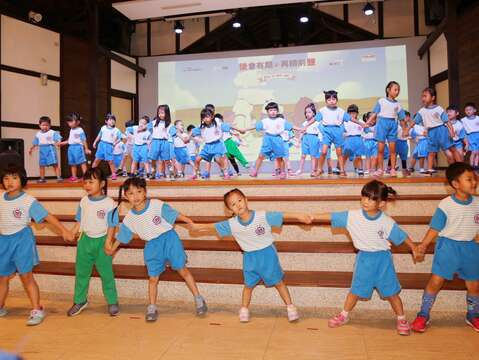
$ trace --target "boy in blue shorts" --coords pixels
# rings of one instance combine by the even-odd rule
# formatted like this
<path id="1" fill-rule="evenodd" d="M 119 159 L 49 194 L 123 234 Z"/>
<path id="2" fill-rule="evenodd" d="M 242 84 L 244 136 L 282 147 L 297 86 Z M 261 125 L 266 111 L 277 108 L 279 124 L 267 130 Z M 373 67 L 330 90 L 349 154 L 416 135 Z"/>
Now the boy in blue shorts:
<path id="1" fill-rule="evenodd" d="M 467 291 L 466 299 L 467 303 L 466 323 L 479 333 L 479 246 L 477 242 L 479 227 L 479 199 L 474 196 L 477 184 L 475 175 L 471 166 L 462 162 L 458 162 L 450 165 L 446 171 L 446 178 L 454 190 L 454 194 L 441 201 L 430 223 L 430 228 L 419 246 L 418 250 L 423 256 L 429 244 L 437 238 L 432 268 L 432 274 L 423 294 L 421 309 L 411 326 L 412 330 L 422 333 L 426 331 L 427 326 L 430 322 L 430 312 L 438 293 L 446 280 L 452 280 L 456 273 L 459 278 L 465 280 Z"/>

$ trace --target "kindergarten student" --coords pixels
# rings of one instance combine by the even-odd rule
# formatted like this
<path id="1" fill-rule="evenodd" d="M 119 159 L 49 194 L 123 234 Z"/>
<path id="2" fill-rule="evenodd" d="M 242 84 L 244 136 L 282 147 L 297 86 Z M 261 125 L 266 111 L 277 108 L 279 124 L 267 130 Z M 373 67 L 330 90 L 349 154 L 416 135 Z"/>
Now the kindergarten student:
<path id="1" fill-rule="evenodd" d="M 127 137 L 123 134 L 122 133 L 121 140 L 114 146 L 113 153 L 113 162 L 116 168 L 118 169 L 117 172 L 121 171 L 124 157 L 125 157 L 126 147 L 125 143 L 122 141 Z"/>
<path id="2" fill-rule="evenodd" d="M 192 220 L 187 217 L 160 200 L 147 198 L 146 181 L 141 178 L 129 178 L 120 186 L 119 199 L 120 205 L 123 193 L 131 207 L 120 226 L 115 241 L 108 239 L 104 249 L 109 256 L 114 254 L 120 243 L 127 244 L 132 240 L 134 234 L 138 235 L 142 240 L 146 242 L 144 250 L 144 260 L 148 271 L 149 281 L 149 304 L 144 318 L 149 322 L 156 321 L 158 317 L 158 310 L 156 306 L 159 276 L 165 271 L 167 264 L 183 278 L 194 297 L 196 308 L 196 313 L 199 317 L 207 313 L 207 304 L 199 292 L 194 278 L 186 266 L 187 257 L 181 241 L 173 227 L 177 221 L 185 222 L 192 225 Z"/>
<path id="3" fill-rule="evenodd" d="M 409 156 L 409 146 L 408 141 L 410 134 L 410 130 L 414 123 L 410 122 L 411 118 L 409 112 L 405 111 L 404 127 L 398 124 L 397 136 L 396 147 L 396 153 L 401 161 L 401 165 L 402 171 L 403 176 L 410 176 L 410 173 L 408 169 L 407 161 Z M 391 165 L 392 167 L 392 160 Z"/>
<path id="4" fill-rule="evenodd" d="M 299 168 L 294 175 L 301 175 L 303 172 L 304 164 L 307 156 L 310 156 L 311 162 L 311 176 L 313 177 L 317 168 L 317 164 L 319 156 L 321 142 L 320 137 L 320 130 L 318 122 L 314 122 L 311 126 L 306 127 L 310 121 L 313 120 L 316 115 L 316 108 L 314 103 L 310 103 L 305 107 L 304 112 L 305 120 L 302 125 L 306 129 L 304 133 L 301 138 L 301 151 L 302 153 L 300 161 Z M 322 139 L 322 133 L 321 136 Z"/>
<path id="5" fill-rule="evenodd" d="M 152 136 L 151 145 L 148 156 L 149 160 L 152 162 L 152 166 L 156 166 L 156 176 L 152 173 L 152 178 L 160 179 L 166 177 L 166 170 L 168 170 L 168 165 L 172 157 L 169 140 L 170 136 L 169 132 L 171 128 L 171 118 L 170 109 L 167 104 L 158 105 L 156 116 L 151 123 L 149 123 L 148 128 Z"/>
<path id="6" fill-rule="evenodd" d="M 462 121 L 457 118 L 459 115 L 459 109 L 454 105 L 450 105 L 446 110 L 448 116 L 448 120 L 453 130 L 454 136 L 453 135 L 454 146 L 458 154 L 459 161 L 463 162 L 465 154 L 464 144 L 466 136 L 466 132 Z M 449 154 L 448 157 L 452 157 L 452 154 Z M 449 152 L 449 150 L 446 151 Z"/>
<path id="7" fill-rule="evenodd" d="M 31 304 L 32 309 L 26 324 L 31 326 L 40 324 L 45 316 L 45 311 L 40 302 L 40 292 L 32 272 L 33 267 L 39 263 L 39 259 L 34 235 L 30 226 L 32 218 L 37 223 L 45 221 L 52 225 L 63 237 L 67 241 L 74 241 L 73 235 L 33 197 L 27 194 L 23 190 L 27 183 L 27 175 L 24 169 L 14 165 L 9 165 L 0 173 L 0 182 L 5 191 L 0 197 L 0 318 L 8 314 L 5 304 L 8 293 L 9 281 L 11 277 L 18 273 Z"/>
<path id="8" fill-rule="evenodd" d="M 194 167 L 194 162 L 190 160 L 190 158 L 188 154 L 187 145 L 189 142 L 193 142 L 185 131 L 183 122 L 180 120 L 176 120 L 174 123 L 174 127 L 172 131 L 173 136 L 174 146 L 176 173 L 176 177 L 181 178 L 185 176 L 185 167 L 188 163 Z"/>
<path id="9" fill-rule="evenodd" d="M 131 172 L 132 176 L 138 176 L 137 169 L 143 166 L 145 171 L 144 174 L 145 179 L 150 177 L 150 164 L 148 160 L 148 145 L 151 139 L 151 132 L 148 130 L 149 126 L 149 116 L 143 116 L 139 121 L 138 125 L 133 126 L 126 129 L 126 132 L 134 136 L 133 156 L 131 168 Z"/>
<path id="10" fill-rule="evenodd" d="M 479 118 L 476 114 L 477 109 L 475 103 L 470 102 L 465 104 L 465 112 L 466 116 L 461 119 L 466 133 L 467 150 L 471 152 L 470 159 L 470 163 L 473 168 L 477 169 L 479 166 Z"/>
<path id="11" fill-rule="evenodd" d="M 246 196 L 238 189 L 234 189 L 224 194 L 224 203 L 227 209 L 232 212 L 234 216 L 228 220 L 213 224 L 194 224 L 192 229 L 196 231 L 216 231 L 220 237 L 233 236 L 243 252 L 243 265 L 244 285 L 242 299 L 242 304 L 239 314 L 239 322 L 248 322 L 250 318 L 249 307 L 254 288 L 262 281 L 266 287 L 275 287 L 286 305 L 288 319 L 291 323 L 299 319 L 298 311 L 292 302 L 289 291 L 283 280 L 284 273 L 281 267 L 276 249 L 273 244 L 274 240 L 272 232 L 273 227 L 282 227 L 284 220 L 293 219 L 306 224 L 311 223 L 311 219 L 308 215 L 302 214 L 258 211 L 250 210 Z"/>
<path id="12" fill-rule="evenodd" d="M 416 258 L 418 255 L 416 246 L 408 236 L 397 224 L 394 220 L 383 212 L 387 202 L 389 194 L 395 196 L 397 192 L 380 181 L 374 180 L 365 185 L 361 191 L 361 209 L 348 211 L 314 215 L 312 219 L 323 220 L 331 220 L 331 228 L 343 228 L 347 229 L 352 239 L 354 247 L 359 250 L 356 257 L 351 288 L 347 296 L 343 309 L 340 313 L 329 320 L 328 325 L 333 328 L 345 325 L 349 320 L 349 313 L 353 310 L 359 299 L 370 299 L 375 288 L 381 297 L 389 302 L 397 317 L 397 332 L 401 335 L 410 335 L 410 327 L 404 314 L 403 305 L 399 295 L 401 288 L 394 266 L 393 259 L 390 249 L 392 243 L 397 246 L 405 242 Z"/>
<path id="13" fill-rule="evenodd" d="M 344 164 L 345 164 L 348 158 L 353 162 L 355 173 L 359 176 L 364 176 L 362 157 L 365 152 L 362 136 L 361 135 L 363 131 L 364 124 L 359 122 L 358 118 L 359 110 L 357 105 L 353 104 L 347 107 L 347 112 L 351 118 L 351 121 L 345 122 L 344 125 L 344 133 L 345 139 L 343 148 Z"/>
<path id="14" fill-rule="evenodd" d="M 471 166 L 461 162 L 450 164 L 446 171 L 446 177 L 450 186 L 454 189 L 454 194 L 442 200 L 439 204 L 431 220 L 429 229 L 418 248 L 423 257 L 430 243 L 436 240 L 431 277 L 424 291 L 421 308 L 410 328 L 417 332 L 424 332 L 430 322 L 430 312 L 435 300 L 445 281 L 454 279 L 455 275 L 464 280 L 467 290 L 466 300 L 467 306 L 466 323 L 479 333 L 479 242 L 477 244 L 479 228 L 478 216 L 479 212 L 479 201 L 475 195 L 477 183 L 476 177 Z"/>
<path id="15" fill-rule="evenodd" d="M 120 130 L 116 128 L 116 118 L 112 113 L 108 113 L 105 118 L 105 125 L 101 129 L 98 135 L 95 139 L 93 144 L 93 148 L 97 150 L 95 155 L 95 159 L 92 165 L 92 169 L 93 168 L 97 167 L 101 161 L 107 161 L 109 165 L 111 173 L 111 179 L 114 180 L 117 178 L 115 166 L 113 162 L 113 149 L 116 144 L 121 138 L 121 134 Z"/>
<path id="16" fill-rule="evenodd" d="M 99 167 L 87 170 L 83 176 L 83 187 L 87 195 L 81 199 L 75 217 L 76 223 L 72 229 L 73 234 L 81 233 L 78 241 L 75 268 L 75 278 L 74 305 L 67 311 L 67 316 L 75 316 L 81 313 L 88 305 L 87 297 L 90 279 L 94 265 L 100 276 L 103 292 L 108 304 L 108 311 L 111 316 L 119 315 L 118 298 L 112 265 L 112 257 L 107 255 L 104 250 L 107 233 L 111 238 L 119 221 L 117 212 L 112 214 L 116 204 L 107 194 L 107 179 Z"/>
<path id="17" fill-rule="evenodd" d="M 121 164 L 117 171 L 117 175 L 120 175 L 127 178 L 128 174 L 127 167 L 126 163 L 130 158 L 132 162 L 132 158 L 133 148 L 134 142 L 134 138 L 132 134 L 125 133 L 125 137 L 126 135 L 126 140 L 124 154 Z M 128 120 L 130 121 L 125 122 L 125 128 L 127 128 L 131 127 L 135 125 L 133 120 Z"/>
<path id="18" fill-rule="evenodd" d="M 415 169 L 416 161 L 419 160 L 420 174 L 427 174 L 427 171 L 425 169 L 425 161 L 428 157 L 427 142 L 427 132 L 425 128 L 421 125 L 415 124 L 410 132 L 411 138 L 416 141 L 416 145 L 412 155 L 412 157 L 409 171 L 414 173 Z"/>
<path id="19" fill-rule="evenodd" d="M 375 125 L 370 125 L 367 127 L 363 128 L 362 134 L 364 148 L 365 162 L 365 168 L 364 175 L 368 176 L 374 173 L 377 165 L 377 142 L 375 139 Z M 363 115 L 363 122 L 367 124 L 371 115 L 371 111 Z"/>
<path id="20" fill-rule="evenodd" d="M 199 147 L 199 145 L 196 138 L 192 135 L 192 133 L 195 128 L 195 126 L 190 124 L 187 128 L 187 133 L 190 139 L 190 140 L 187 144 L 187 149 L 190 160 L 193 164 L 196 159 L 198 155 Z"/>
<path id="21" fill-rule="evenodd" d="M 77 168 L 79 165 L 84 175 L 87 169 L 87 160 L 85 154 L 90 155 L 91 153 L 88 147 L 84 130 L 79 126 L 82 119 L 79 113 L 74 112 L 66 116 L 66 121 L 70 129 L 68 140 L 59 143 L 59 147 L 68 144 L 68 163 L 70 166 L 72 176 L 68 180 L 72 182 L 78 181 L 77 174 Z"/>
<path id="22" fill-rule="evenodd" d="M 57 159 L 56 146 L 58 146 L 61 140 L 61 136 L 58 132 L 51 129 L 51 119 L 47 116 L 42 116 L 39 120 L 39 124 L 40 130 L 36 134 L 29 150 L 29 155 L 32 155 L 33 149 L 39 148 L 39 154 L 40 178 L 37 183 L 46 183 L 45 174 L 45 168 L 50 166 L 54 169 L 58 182 L 62 182 L 63 180 L 60 175 L 60 170 Z"/>

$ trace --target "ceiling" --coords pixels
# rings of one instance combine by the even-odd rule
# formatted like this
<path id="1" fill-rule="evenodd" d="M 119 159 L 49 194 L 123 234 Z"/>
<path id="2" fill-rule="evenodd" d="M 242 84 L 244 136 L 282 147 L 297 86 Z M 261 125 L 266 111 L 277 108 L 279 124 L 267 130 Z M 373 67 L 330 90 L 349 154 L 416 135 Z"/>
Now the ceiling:
<path id="1" fill-rule="evenodd" d="M 132 0 L 128 1 L 120 0 L 112 0 L 113 6 L 115 8 L 131 20 L 137 20 L 151 18 L 156 18 L 186 14 L 208 12 L 223 10 L 263 6 L 277 5 L 291 3 L 302 3 L 306 1 L 302 0 L 237 0 L 233 1 L 217 0 Z M 318 3 L 322 2 L 327 3 L 333 0 L 321 0 Z M 365 2 L 365 0 L 353 0 L 352 2 Z M 333 1 L 335 2 L 343 2 L 345 1 Z"/>

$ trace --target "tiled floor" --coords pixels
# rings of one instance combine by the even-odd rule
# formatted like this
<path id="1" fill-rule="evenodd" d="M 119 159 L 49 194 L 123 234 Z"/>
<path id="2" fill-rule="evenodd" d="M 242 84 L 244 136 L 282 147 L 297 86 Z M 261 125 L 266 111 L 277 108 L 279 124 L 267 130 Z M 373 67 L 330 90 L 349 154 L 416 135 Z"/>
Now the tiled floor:
<path id="1" fill-rule="evenodd" d="M 207 317 L 201 319 L 193 316 L 190 308 L 160 307 L 160 317 L 157 323 L 147 324 L 143 318 L 144 305 L 123 305 L 121 315 L 115 318 L 105 315 L 105 305 L 93 304 L 78 317 L 66 318 L 65 312 L 71 304 L 67 301 L 43 301 L 49 312 L 45 322 L 39 326 L 31 328 L 25 326 L 29 303 L 22 296 L 8 299 L 9 316 L 0 319 L 0 349 L 20 353 L 26 360 L 41 359 L 79 359 L 83 360 L 96 359 L 186 359 L 190 360 L 211 359 L 295 359 L 360 359 L 479 360 L 479 334 L 466 326 L 460 313 L 452 316 L 452 320 L 443 317 L 435 322 L 426 334 L 403 337 L 396 335 L 393 320 L 386 315 L 376 320 L 367 319 L 359 314 L 345 327 L 338 329 L 329 329 L 324 318 L 306 317 L 296 324 L 289 324 L 279 311 L 258 313 L 248 324 L 239 324 L 235 313 L 214 307 Z"/>

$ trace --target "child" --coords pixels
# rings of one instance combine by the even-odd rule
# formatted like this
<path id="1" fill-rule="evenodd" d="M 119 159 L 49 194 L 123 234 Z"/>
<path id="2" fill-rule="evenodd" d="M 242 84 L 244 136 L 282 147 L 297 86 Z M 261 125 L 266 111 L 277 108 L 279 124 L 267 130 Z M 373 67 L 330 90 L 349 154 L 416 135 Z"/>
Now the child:
<path id="1" fill-rule="evenodd" d="M 459 115 L 459 109 L 454 105 L 450 105 L 446 110 L 448 116 L 448 120 L 451 126 L 454 131 L 453 142 L 454 140 L 454 146 L 458 154 L 459 161 L 463 163 L 465 154 L 464 149 L 464 145 L 466 134 L 462 121 L 457 118 Z M 452 157 L 452 154 L 449 154 L 448 157 Z"/>
<path id="2" fill-rule="evenodd" d="M 147 198 L 146 181 L 141 178 L 129 178 L 121 185 L 119 193 L 119 207 L 122 197 L 122 192 L 131 206 L 131 210 L 127 214 L 120 226 L 119 231 L 116 235 L 116 242 L 109 238 L 105 246 L 106 253 L 110 255 L 114 254 L 120 243 L 126 244 L 130 242 L 135 233 L 146 242 L 144 250 L 144 257 L 149 277 L 149 302 L 145 319 L 149 322 L 158 320 L 158 312 L 156 304 L 157 296 L 157 287 L 160 275 L 164 272 L 167 263 L 184 279 L 189 289 L 194 296 L 196 307 L 196 313 L 199 317 L 207 313 L 207 306 L 205 301 L 199 293 L 195 280 L 186 266 L 186 255 L 181 241 L 173 227 L 176 221 L 192 224 L 191 220 L 160 200 Z"/>
<path id="3" fill-rule="evenodd" d="M 311 218 L 307 215 L 303 214 L 257 211 L 250 210 L 246 196 L 238 189 L 234 189 L 224 194 L 224 203 L 227 209 L 235 215 L 228 220 L 213 224 L 194 224 L 192 229 L 198 231 L 216 231 L 220 237 L 233 236 L 243 251 L 243 266 L 244 284 L 242 299 L 242 306 L 239 312 L 239 322 L 248 322 L 250 318 L 248 309 L 250 304 L 253 290 L 261 280 L 267 288 L 274 285 L 287 307 L 287 315 L 290 322 L 297 321 L 299 317 L 297 309 L 292 303 L 290 294 L 283 280 L 284 274 L 279 261 L 276 249 L 273 244 L 274 240 L 272 232 L 273 227 L 282 227 L 284 220 L 293 219 L 306 224 L 311 223 Z"/>
<path id="4" fill-rule="evenodd" d="M 449 149 L 453 157 L 447 159 L 451 163 L 459 159 L 458 154 L 455 148 L 450 134 L 454 132 L 453 131 L 448 122 L 448 117 L 443 108 L 436 104 L 436 91 L 432 88 L 427 88 L 423 90 L 422 97 L 422 102 L 424 107 L 419 110 L 414 119 L 416 124 L 421 124 L 427 129 L 428 153 L 428 164 L 429 168 L 428 173 L 432 174 L 436 172 L 433 167 L 436 155 L 441 150 L 445 151 Z"/>
<path id="5" fill-rule="evenodd" d="M 473 168 L 477 169 L 479 165 L 479 118 L 476 114 L 476 107 L 475 103 L 470 102 L 466 103 L 465 110 L 466 116 L 461 119 L 466 133 L 467 150 L 471 151 L 470 159 L 470 163 Z"/>
<path id="6" fill-rule="evenodd" d="M 307 127 L 308 123 L 313 120 L 316 115 L 316 108 L 314 103 L 310 103 L 305 107 L 304 112 L 305 120 L 302 125 L 306 130 L 304 134 L 301 138 L 301 151 L 302 153 L 300 161 L 299 168 L 295 174 L 300 176 L 303 172 L 304 164 L 307 156 L 310 156 L 311 162 L 311 177 L 315 176 L 315 169 L 317 168 L 317 164 L 319 156 L 320 144 L 321 144 L 319 136 L 320 133 L 319 124 L 320 123 L 314 122 L 311 126 Z"/>
<path id="7" fill-rule="evenodd" d="M 364 175 L 368 176 L 374 173 L 377 165 L 377 142 L 375 139 L 375 125 L 370 125 L 367 127 L 363 128 L 362 135 L 364 147 L 365 163 L 365 169 Z M 370 118 L 372 113 L 369 112 L 363 115 L 363 121 L 366 125 Z"/>
<path id="8" fill-rule="evenodd" d="M 8 294 L 8 286 L 10 278 L 16 273 L 18 273 L 33 308 L 26 324 L 31 326 L 40 324 L 46 315 L 40 303 L 40 296 L 39 289 L 32 272 L 33 268 L 39 263 L 39 259 L 34 236 L 30 224 L 32 219 L 38 223 L 45 221 L 52 225 L 63 237 L 67 241 L 73 241 L 74 237 L 53 215 L 49 214 L 37 200 L 23 191 L 27 183 L 27 176 L 25 170 L 15 165 L 10 165 L 1 172 L 0 181 L 5 192 L 0 197 L 0 317 L 6 316 L 5 300 Z"/>
<path id="9" fill-rule="evenodd" d="M 101 161 L 107 161 L 110 168 L 111 174 L 111 179 L 115 181 L 117 177 L 114 163 L 113 162 L 113 149 L 116 144 L 121 138 L 121 132 L 116 127 L 116 118 L 112 113 L 108 113 L 105 118 L 105 125 L 101 129 L 93 144 L 93 148 L 97 150 L 95 155 L 95 159 L 92 165 L 93 168 L 97 167 Z"/>
<path id="10" fill-rule="evenodd" d="M 70 129 L 68 140 L 60 143 L 59 142 L 59 147 L 68 144 L 68 163 L 70 167 L 72 176 L 67 180 L 74 182 L 78 181 L 77 174 L 77 168 L 79 165 L 84 175 L 87 169 L 87 160 L 85 154 L 90 155 L 91 153 L 88 147 L 84 130 L 79 126 L 82 119 L 79 113 L 74 112 L 66 116 L 66 121 Z"/>
<path id="11" fill-rule="evenodd" d="M 322 124 L 323 137 L 321 153 L 318 164 L 319 164 L 319 175 L 323 174 L 323 165 L 329 149 L 333 143 L 335 147 L 338 160 L 338 164 L 341 176 L 345 177 L 346 173 L 344 167 L 344 159 L 342 151 L 344 140 L 344 130 L 343 123 L 351 120 L 350 115 L 341 108 L 337 106 L 338 98 L 338 94 L 335 90 L 324 91 L 325 96 L 326 106 L 320 109 L 314 119 Z M 311 127 L 311 122 L 307 125 Z"/>
<path id="12" fill-rule="evenodd" d="M 408 141 L 410 134 L 410 130 L 414 124 L 411 120 L 410 112 L 406 111 L 405 112 L 404 127 L 398 124 L 397 136 L 396 147 L 396 153 L 401 161 L 401 165 L 402 171 L 403 176 L 409 176 L 411 175 L 408 169 L 407 161 L 409 156 L 409 146 Z M 391 162 L 391 169 L 392 167 L 392 160 Z"/>
<path id="13" fill-rule="evenodd" d="M 127 165 L 128 158 L 132 160 L 132 155 L 134 142 L 134 138 L 133 135 L 127 133 L 125 134 L 126 138 L 125 149 L 124 154 L 120 167 L 117 171 L 117 175 L 122 175 L 120 176 L 126 177 L 128 176 Z M 133 120 L 128 120 L 130 121 L 125 122 L 125 128 L 131 127 L 135 125 Z"/>
<path id="14" fill-rule="evenodd" d="M 67 311 L 67 316 L 76 316 L 88 306 L 87 297 L 90 279 L 94 265 L 100 275 L 103 292 L 108 304 L 108 311 L 111 317 L 119 314 L 118 299 L 112 264 L 112 257 L 107 255 L 104 250 L 107 233 L 111 238 L 118 223 L 118 211 L 113 218 L 112 214 L 116 204 L 107 194 L 107 179 L 99 167 L 87 170 L 83 176 L 83 187 L 87 195 L 82 198 L 78 207 L 75 219 L 77 221 L 72 230 L 73 234 L 81 233 L 78 241 L 75 268 L 75 278 L 74 305 Z"/>
<path id="15" fill-rule="evenodd" d="M 143 165 L 145 170 L 144 175 L 145 178 L 149 178 L 150 174 L 150 164 L 148 160 L 148 145 L 151 139 L 151 133 L 148 129 L 149 120 L 149 116 L 144 116 L 139 120 L 139 124 L 126 129 L 126 132 L 133 135 L 134 139 L 133 154 L 133 159 L 131 167 L 131 172 L 132 176 L 138 176 L 137 170 Z"/>
<path id="16" fill-rule="evenodd" d="M 160 179 L 166 177 L 167 164 L 171 159 L 170 143 L 168 143 L 171 120 L 170 107 L 166 104 L 158 105 L 157 111 L 157 115 L 149 125 L 148 129 L 152 135 L 151 145 L 148 157 L 152 164 L 156 169 L 156 177 L 153 173 L 152 178 Z"/>
<path id="17" fill-rule="evenodd" d="M 39 124 L 40 130 L 36 134 L 29 150 L 29 155 L 32 155 L 33 150 L 39 147 L 39 155 L 40 177 L 38 183 L 46 183 L 45 174 L 45 168 L 50 166 L 54 169 L 58 182 L 62 182 L 63 180 L 60 175 L 60 169 L 58 165 L 56 149 L 56 145 L 58 146 L 61 140 L 61 136 L 58 132 L 51 129 L 51 119 L 47 116 L 42 116 L 39 120 Z"/>
<path id="18" fill-rule="evenodd" d="M 353 104 L 347 107 L 347 112 L 351 118 L 351 121 L 345 122 L 344 127 L 345 132 L 344 134 L 345 138 L 343 150 L 344 164 L 345 164 L 348 158 L 353 162 L 355 171 L 358 176 L 364 176 L 362 157 L 365 151 L 363 141 L 361 135 L 363 131 L 364 123 L 360 123 L 358 119 L 359 110 L 357 105 Z"/>
<path id="19" fill-rule="evenodd" d="M 174 149 L 176 162 L 175 163 L 177 172 L 176 173 L 177 177 L 181 178 L 185 176 L 185 167 L 188 163 L 194 166 L 194 164 L 190 159 L 188 154 L 187 145 L 188 143 L 193 141 L 185 132 L 184 125 L 181 120 L 176 120 L 174 123 L 173 133 Z"/>
<path id="20" fill-rule="evenodd" d="M 197 179 L 199 175 L 199 170 L 201 159 L 209 163 L 215 159 L 217 160 L 223 173 L 223 177 L 225 180 L 230 179 L 226 155 L 226 149 L 224 143 L 222 142 L 223 132 L 228 132 L 232 129 L 230 126 L 224 123 L 218 124 L 214 118 L 213 112 L 209 109 L 202 109 L 200 114 L 201 122 L 200 128 L 196 128 L 192 130 L 192 135 L 195 137 L 201 137 L 205 143 L 203 148 L 195 160 L 194 167 L 194 173 L 191 179 Z M 205 178 L 209 178 L 210 175 L 208 171 Z"/>
<path id="21" fill-rule="evenodd" d="M 389 144 L 389 151 L 391 162 L 391 170 L 390 175 L 394 177 L 397 175 L 396 170 L 396 148 L 398 121 L 399 120 L 401 126 L 404 127 L 403 121 L 405 118 L 405 113 L 400 104 L 396 99 L 399 95 L 400 91 L 400 85 L 395 81 L 390 81 L 386 87 L 386 97 L 379 99 L 372 111 L 372 115 L 370 121 L 371 125 L 375 120 L 376 126 L 376 134 L 375 138 L 378 143 L 378 152 L 377 161 L 378 169 L 374 175 L 377 176 L 382 176 L 384 167 L 384 150 L 386 142 Z"/>
<path id="22" fill-rule="evenodd" d="M 265 158 L 274 159 L 277 166 L 274 173 L 281 179 L 286 179 L 285 165 L 283 159 L 286 155 L 286 153 L 283 139 L 281 135 L 285 130 L 289 131 L 294 127 L 279 114 L 279 107 L 277 103 L 273 102 L 269 102 L 265 107 L 268 117 L 259 121 L 255 126 L 256 132 L 264 131 L 263 140 L 259 156 L 256 161 L 255 165 L 250 174 L 251 177 L 257 177 L 260 168 Z"/>
<path id="23" fill-rule="evenodd" d="M 113 162 L 115 166 L 116 169 L 117 167 L 117 174 L 122 171 L 122 167 L 124 156 L 125 158 L 126 147 L 125 143 L 123 141 L 126 137 L 126 135 L 122 134 L 120 141 L 114 146 L 113 153 Z"/>
<path id="24" fill-rule="evenodd" d="M 395 191 L 380 181 L 374 180 L 365 185 L 361 191 L 361 209 L 327 214 L 314 215 L 314 219 L 323 220 L 331 220 L 331 228 L 343 228 L 347 229 L 352 239 L 354 247 L 358 249 L 351 288 L 348 294 L 342 311 L 328 322 L 329 327 L 335 328 L 346 324 L 349 320 L 349 312 L 353 310 L 359 299 L 370 299 L 375 288 L 382 298 L 388 300 L 397 316 L 397 330 L 400 335 L 410 335 L 410 327 L 404 314 L 403 305 L 399 293 L 401 289 L 394 267 L 393 258 L 390 250 L 391 244 L 399 245 L 405 242 L 417 258 L 417 250 L 415 245 L 405 232 L 396 224 L 394 220 L 382 211 L 386 206 L 389 194 L 396 195 Z"/>
<path id="25" fill-rule="evenodd" d="M 479 209 L 479 201 L 475 195 L 477 183 L 475 175 L 471 166 L 461 162 L 450 164 L 446 171 L 446 177 L 450 186 L 454 189 L 454 194 L 442 200 L 439 204 L 431 220 L 430 227 L 418 249 L 423 255 L 430 243 L 436 240 L 432 269 L 432 274 L 424 292 L 420 311 L 411 326 L 414 331 L 423 333 L 430 321 L 430 312 L 436 298 L 445 280 L 452 280 L 456 273 L 459 278 L 465 280 L 467 291 L 466 301 L 467 307 L 466 323 L 476 331 L 479 331 L 479 244 L 474 241 L 478 237 L 479 227 L 478 219 Z"/>
<path id="26" fill-rule="evenodd" d="M 195 128 L 195 126 L 190 124 L 187 128 L 187 132 L 190 139 L 190 140 L 187 144 L 187 149 L 190 160 L 190 164 L 191 162 L 194 167 L 194 161 L 195 161 L 198 154 L 199 149 L 199 145 L 196 138 L 192 135 L 192 133 Z"/>
<path id="27" fill-rule="evenodd" d="M 415 124 L 411 130 L 410 134 L 412 138 L 416 140 L 416 145 L 412 155 L 411 164 L 409 171 L 414 173 L 415 169 L 416 161 L 419 160 L 420 174 L 427 174 L 427 171 L 425 169 L 425 161 L 428 156 L 427 143 L 427 132 L 425 128 L 421 125 Z"/>

